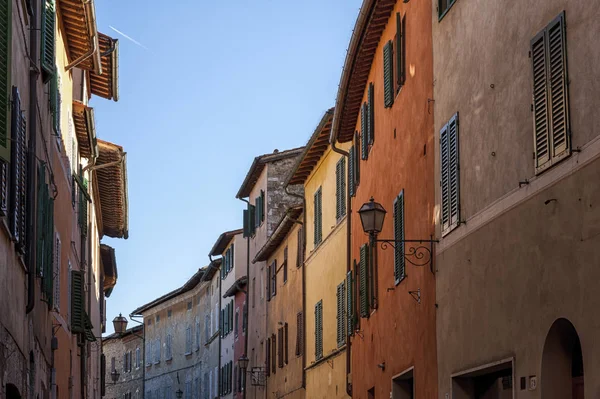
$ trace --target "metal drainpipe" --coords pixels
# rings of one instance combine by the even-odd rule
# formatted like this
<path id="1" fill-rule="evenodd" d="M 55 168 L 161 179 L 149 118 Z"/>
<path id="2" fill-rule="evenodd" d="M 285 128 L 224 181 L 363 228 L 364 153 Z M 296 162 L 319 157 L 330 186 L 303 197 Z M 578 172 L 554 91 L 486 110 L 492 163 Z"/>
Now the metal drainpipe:
<path id="1" fill-rule="evenodd" d="M 216 377 L 218 389 L 217 390 L 218 396 L 222 396 L 220 395 L 221 383 L 221 359 L 222 337 L 221 324 L 219 324 L 218 359 L 218 373 Z M 222 302 L 222 281 L 219 274 L 219 311 L 218 316 L 220 321 L 221 310 Z M 210 253 L 208 256 L 211 264 L 214 262 Z M 222 262 L 217 270 L 220 271 L 222 266 Z"/>
<path id="2" fill-rule="evenodd" d="M 304 252 L 302 258 L 304 263 L 305 256 L 306 240 L 306 200 L 304 195 L 300 195 L 289 191 L 289 186 L 286 184 L 284 191 L 289 195 L 293 197 L 300 198 L 303 204 L 303 220 L 302 239 L 303 243 L 302 250 Z M 306 276 L 304 264 L 302 266 L 302 310 L 303 326 L 306 326 Z M 306 389 L 306 339 L 302 339 L 302 344 L 302 388 Z"/>
<path id="3" fill-rule="evenodd" d="M 351 217 L 352 211 L 351 206 L 350 185 L 348 180 L 346 196 L 347 204 L 346 221 L 347 219 L 347 241 L 346 256 L 347 272 L 351 272 Z M 351 369 L 351 347 L 350 332 L 348 332 L 346 339 L 346 392 L 351 398 L 352 394 L 352 390 L 350 385 L 348 376 L 349 376 Z M 336 139 L 332 136 L 330 139 L 330 143 L 333 151 L 340 154 L 345 157 L 349 158 L 349 153 L 336 147 Z M 349 171 L 348 169 L 345 176 L 349 177 Z M 347 291 L 350 287 L 346 287 Z M 348 166 L 349 162 L 347 162 Z"/>
<path id="4" fill-rule="evenodd" d="M 249 320 L 248 313 L 250 306 L 249 296 L 250 284 L 249 272 L 250 264 L 250 237 L 246 237 L 247 245 L 246 273 L 247 279 L 246 292 L 245 290 L 246 307 L 243 317 L 245 317 L 246 323 L 246 333 L 244 339 L 244 355 L 248 358 L 248 349 L 249 325 Z M 243 399 L 246 399 L 247 385 L 246 383 L 247 379 L 247 369 L 244 375 Z M 248 204 L 248 210 L 251 202 L 243 198 L 238 199 Z"/>
<path id="5" fill-rule="evenodd" d="M 27 217 L 27 245 L 29 250 L 26 251 L 26 262 L 28 270 L 28 284 L 26 314 L 28 314 L 34 309 L 35 303 L 35 260 L 36 262 L 35 251 L 31 248 L 36 233 L 35 226 L 35 212 L 36 184 L 29 184 L 27 188 Z M 29 110 L 35 110 L 37 107 L 37 82 L 40 71 L 37 62 L 39 56 L 38 39 L 38 25 L 37 16 L 38 4 L 37 0 L 31 0 L 30 5 L 34 12 L 31 18 L 30 41 L 30 51 L 29 58 L 30 62 L 29 81 Z M 29 121 L 28 164 L 28 182 L 36 182 L 36 160 L 37 118 L 33 117 Z M 35 115 L 35 112 L 29 111 L 29 115 Z"/>

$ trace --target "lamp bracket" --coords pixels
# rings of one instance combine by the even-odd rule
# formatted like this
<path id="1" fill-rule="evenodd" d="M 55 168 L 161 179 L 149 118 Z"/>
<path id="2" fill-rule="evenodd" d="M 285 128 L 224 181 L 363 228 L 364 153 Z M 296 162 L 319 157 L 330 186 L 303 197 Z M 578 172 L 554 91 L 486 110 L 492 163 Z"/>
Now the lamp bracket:
<path id="1" fill-rule="evenodd" d="M 417 302 L 419 305 L 421 302 L 421 291 L 419 287 L 417 291 L 408 291 L 408 292 Z"/>
<path id="2" fill-rule="evenodd" d="M 395 250 L 399 249 L 404 244 L 404 259 L 415 266 L 425 266 L 429 264 L 431 272 L 433 273 L 433 244 L 439 242 L 439 240 L 429 239 L 412 239 L 408 240 L 380 239 L 373 237 L 372 239 L 373 243 L 380 243 L 381 250 L 386 250 L 390 246 Z"/>
<path id="3" fill-rule="evenodd" d="M 249 371 L 251 375 L 251 385 L 254 386 L 266 386 L 266 372 L 264 367 L 252 367 L 250 371 Z"/>

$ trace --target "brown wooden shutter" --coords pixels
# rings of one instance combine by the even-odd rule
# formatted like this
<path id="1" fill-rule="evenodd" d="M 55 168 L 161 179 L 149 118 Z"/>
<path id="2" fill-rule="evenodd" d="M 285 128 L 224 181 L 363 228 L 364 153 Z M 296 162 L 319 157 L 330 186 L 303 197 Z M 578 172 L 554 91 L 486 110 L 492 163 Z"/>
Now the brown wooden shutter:
<path id="1" fill-rule="evenodd" d="M 533 104 L 534 126 L 534 136 L 535 166 L 536 170 L 543 169 L 550 160 L 549 137 L 548 107 L 547 84 L 548 79 L 547 74 L 546 30 L 542 30 L 532 41 L 531 46 L 533 73 Z"/>
<path id="2" fill-rule="evenodd" d="M 288 351 L 289 347 L 289 343 L 288 336 L 289 338 L 288 331 L 288 324 L 287 321 L 284 325 L 284 363 L 287 364 L 289 363 L 289 353 Z"/>
<path id="3" fill-rule="evenodd" d="M 303 313 L 298 311 L 297 316 L 297 321 L 296 348 L 295 352 L 296 356 L 300 356 L 303 352 L 303 342 L 304 332 Z"/>
<path id="4" fill-rule="evenodd" d="M 401 17 L 400 13 L 396 13 L 396 30 L 397 28 L 396 40 L 396 90 L 398 90 L 404 85 L 406 76 L 405 73 L 405 55 L 406 51 L 405 40 L 406 23 L 405 16 Z"/>
<path id="5" fill-rule="evenodd" d="M 297 255 L 296 264 L 297 268 L 301 267 L 303 264 L 304 247 L 303 243 L 304 239 L 303 234 L 303 229 L 301 226 L 298 230 L 297 235 Z"/>
<path id="6" fill-rule="evenodd" d="M 283 338 L 283 329 L 281 326 L 278 330 L 278 366 L 279 368 L 283 368 L 283 351 L 284 347 Z"/>
<path id="7" fill-rule="evenodd" d="M 322 300 L 315 305 L 315 359 L 318 360 L 323 357 L 323 327 L 322 322 L 323 324 L 322 305 Z"/>
<path id="8" fill-rule="evenodd" d="M 266 367 L 266 375 L 268 376 L 270 375 L 271 363 L 271 342 L 270 338 L 267 338 L 266 343 L 266 357 L 265 361 Z"/>
<path id="9" fill-rule="evenodd" d="M 367 105 L 368 113 L 368 134 L 369 140 L 368 142 L 371 146 L 374 142 L 375 130 L 375 120 L 374 115 L 375 111 L 374 94 L 374 84 L 371 82 L 368 89 L 368 107 Z"/>
<path id="10" fill-rule="evenodd" d="M 272 346 L 272 357 L 271 362 L 272 368 L 271 370 L 273 374 L 276 374 L 277 364 L 277 359 L 276 357 L 278 352 L 277 351 L 277 340 L 275 334 L 272 334 L 271 338 Z"/>
<path id="11" fill-rule="evenodd" d="M 548 39 L 549 83 L 548 81 L 551 117 L 552 145 L 552 153 L 553 163 L 563 156 L 570 155 L 569 116 L 568 117 L 567 74 L 566 43 L 565 33 L 564 12 L 563 12 L 549 24 L 547 29 Z"/>

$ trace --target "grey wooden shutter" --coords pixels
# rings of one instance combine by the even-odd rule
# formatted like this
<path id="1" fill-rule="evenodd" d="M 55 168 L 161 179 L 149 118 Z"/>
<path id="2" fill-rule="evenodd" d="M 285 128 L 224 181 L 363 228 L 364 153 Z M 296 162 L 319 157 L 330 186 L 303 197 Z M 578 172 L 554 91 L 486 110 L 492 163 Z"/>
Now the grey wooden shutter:
<path id="1" fill-rule="evenodd" d="M 276 296 L 277 292 L 277 262 L 275 259 L 271 267 L 272 277 L 272 296 Z"/>
<path id="2" fill-rule="evenodd" d="M 360 162 L 358 156 L 358 146 L 360 139 L 359 134 L 356 130 L 354 140 L 355 146 L 354 144 L 355 150 L 355 160 L 354 164 L 355 168 L 354 172 L 355 184 L 355 193 L 356 195 L 356 190 L 358 187 L 360 183 Z"/>
<path id="3" fill-rule="evenodd" d="M 549 125 L 548 104 L 549 102 L 547 90 L 548 81 L 547 72 L 546 31 L 542 30 L 531 42 L 531 48 L 533 72 L 533 99 L 534 133 L 535 167 L 538 170 L 543 169 L 550 160 L 549 137 Z"/>
<path id="4" fill-rule="evenodd" d="M 368 106 L 366 102 L 361 106 L 361 140 L 360 138 L 361 146 L 361 156 L 362 160 L 368 159 L 368 146 L 369 142 L 368 131 Z"/>
<path id="5" fill-rule="evenodd" d="M 384 107 L 389 108 L 393 105 L 394 99 L 394 92 L 393 69 L 393 43 L 390 39 L 385 45 L 383 51 L 383 76 L 384 82 Z"/>
<path id="6" fill-rule="evenodd" d="M 322 300 L 315 305 L 315 358 L 318 360 L 322 358 L 323 354 L 323 328 L 322 324 L 323 320 L 322 311 Z"/>
<path id="7" fill-rule="evenodd" d="M 278 330 L 278 366 L 279 368 L 283 368 L 283 351 L 284 347 L 283 336 L 283 329 L 281 326 Z"/>
<path id="8" fill-rule="evenodd" d="M 371 82 L 368 89 L 368 107 L 367 105 L 368 113 L 368 134 L 369 140 L 368 142 L 371 146 L 374 142 L 375 130 L 375 121 L 374 114 L 375 110 L 374 97 L 374 84 Z"/>
<path id="9" fill-rule="evenodd" d="M 11 162 L 10 127 L 10 110 L 11 112 L 10 101 L 11 64 L 12 30 L 12 13 L 11 8 L 13 1 L 3 1 L 0 5 L 0 160 L 7 162 Z"/>
<path id="10" fill-rule="evenodd" d="M 449 154 L 448 158 L 449 164 L 449 193 L 450 227 L 451 228 L 458 226 L 460 219 L 460 204 L 459 159 L 459 128 L 458 113 L 451 118 L 448 124 L 448 148 Z"/>
<path id="11" fill-rule="evenodd" d="M 0 160 L 0 215 L 6 215 L 8 211 L 8 195 L 9 175 L 8 171 L 9 169 L 9 165 L 7 162 Z"/>
<path id="12" fill-rule="evenodd" d="M 296 265 L 297 269 L 303 265 L 304 253 L 304 247 L 303 243 L 304 239 L 303 234 L 303 229 L 304 228 L 300 227 L 297 232 L 297 250 Z"/>
<path id="13" fill-rule="evenodd" d="M 42 41 L 41 50 L 41 62 L 42 68 L 48 77 L 52 76 L 55 72 L 54 59 L 55 61 L 55 4 L 54 0 L 45 0 L 43 5 L 41 40 Z"/>
<path id="14" fill-rule="evenodd" d="M 277 363 L 277 342 L 275 334 L 272 334 L 271 338 L 272 346 L 272 357 L 271 361 L 272 367 L 272 373 L 276 375 Z"/>
<path id="15" fill-rule="evenodd" d="M 395 284 L 398 284 L 405 277 L 405 259 L 404 255 L 405 251 L 405 246 L 403 240 L 405 240 L 404 211 L 404 191 L 401 192 L 394 202 L 394 239 L 395 239 L 394 274 Z"/>
<path id="16" fill-rule="evenodd" d="M 347 335 L 352 335 L 354 330 L 354 281 L 352 273 L 352 270 L 347 272 L 346 281 L 346 315 L 347 331 Z"/>
<path id="17" fill-rule="evenodd" d="M 315 247 L 321 243 L 322 237 L 322 190 L 320 186 L 315 193 L 314 196 L 314 243 Z"/>
<path id="18" fill-rule="evenodd" d="M 364 318 L 369 317 L 369 307 L 370 299 L 369 301 L 368 278 L 368 261 L 369 253 L 368 244 L 363 244 L 360 249 L 359 277 L 359 288 L 360 310 L 360 316 Z"/>

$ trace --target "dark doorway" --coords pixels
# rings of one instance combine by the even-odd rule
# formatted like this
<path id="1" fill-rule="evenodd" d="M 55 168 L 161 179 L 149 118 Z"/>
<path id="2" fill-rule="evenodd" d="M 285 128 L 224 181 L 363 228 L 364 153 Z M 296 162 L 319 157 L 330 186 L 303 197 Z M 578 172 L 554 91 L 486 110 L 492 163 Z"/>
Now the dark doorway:
<path id="1" fill-rule="evenodd" d="M 453 399 L 513 399 L 513 376 L 512 361 L 506 361 L 472 371 L 453 377 L 452 385 L 453 389 Z"/>
<path id="2" fill-rule="evenodd" d="M 21 399 L 21 396 L 17 387 L 11 384 L 7 384 L 6 389 L 7 399 Z"/>
<path id="3" fill-rule="evenodd" d="M 392 379 L 392 399 L 414 399 L 414 380 L 413 369 L 412 369 Z"/>
<path id="4" fill-rule="evenodd" d="M 541 383 L 542 397 L 550 399 L 584 399 L 584 376 L 583 359 L 581 345 L 577 332 L 571 322 L 566 319 L 562 318 L 555 321 L 549 331 L 545 341 L 542 360 L 542 368 Z"/>

